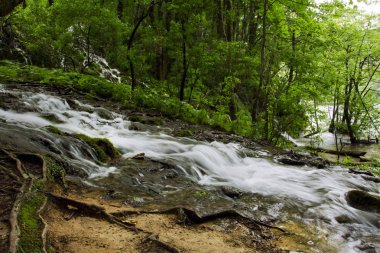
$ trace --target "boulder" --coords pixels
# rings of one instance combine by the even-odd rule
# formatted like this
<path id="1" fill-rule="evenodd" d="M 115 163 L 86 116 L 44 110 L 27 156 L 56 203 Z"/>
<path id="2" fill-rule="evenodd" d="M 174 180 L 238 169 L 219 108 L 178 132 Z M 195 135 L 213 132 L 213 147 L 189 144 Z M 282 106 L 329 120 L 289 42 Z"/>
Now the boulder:
<path id="1" fill-rule="evenodd" d="M 348 204 L 353 207 L 360 210 L 369 212 L 380 213 L 380 197 L 370 194 L 364 191 L 358 190 L 350 190 L 352 191 L 347 192 L 345 196 L 345 198 Z"/>

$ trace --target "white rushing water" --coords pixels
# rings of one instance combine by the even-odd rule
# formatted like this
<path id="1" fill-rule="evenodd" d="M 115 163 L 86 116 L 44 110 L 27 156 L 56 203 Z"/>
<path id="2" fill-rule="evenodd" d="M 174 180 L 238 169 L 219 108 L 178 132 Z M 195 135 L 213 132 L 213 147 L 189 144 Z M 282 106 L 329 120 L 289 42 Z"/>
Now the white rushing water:
<path id="1" fill-rule="evenodd" d="M 19 113 L 0 109 L 0 118 L 10 123 L 22 124 L 28 127 L 37 128 L 49 125 L 53 125 L 69 133 L 82 133 L 92 137 L 107 138 L 121 151 L 124 157 L 131 157 L 137 154 L 142 153 L 151 158 L 173 162 L 187 173 L 189 177 L 203 185 L 226 185 L 233 186 L 245 191 L 276 198 L 281 202 L 291 202 L 295 210 L 300 209 L 305 210 L 302 214 L 305 219 L 314 219 L 328 227 L 335 233 L 331 238 L 339 239 L 341 235 L 354 229 L 358 236 L 345 242 L 341 245 L 341 252 L 355 252 L 355 246 L 361 242 L 356 238 L 369 237 L 380 238 L 380 215 L 361 211 L 348 206 L 345 200 L 345 193 L 353 189 L 366 189 L 374 194 L 380 194 L 379 184 L 364 180 L 361 176 L 348 173 L 346 169 L 335 167 L 327 169 L 319 169 L 312 167 L 297 167 L 282 165 L 263 157 L 248 157 L 239 145 L 231 143 L 225 144 L 218 142 L 202 142 L 184 138 L 175 138 L 163 133 L 144 132 L 129 130 L 130 122 L 121 115 L 109 112 L 112 119 L 101 118 L 98 108 L 76 102 L 81 110 L 73 110 L 66 101 L 54 96 L 42 94 L 26 94 L 21 97 L 23 102 L 29 108 L 34 108 L 29 112 Z M 91 177 L 105 176 L 111 173 L 117 173 L 117 168 L 104 168 L 93 164 L 95 169 L 87 171 Z M 334 218 L 342 215 L 348 216 L 354 222 L 346 226 L 337 223 Z M 41 117 L 41 114 L 54 114 L 61 123 L 55 123 Z M 277 205 L 276 209 L 281 209 L 282 205 Z"/>

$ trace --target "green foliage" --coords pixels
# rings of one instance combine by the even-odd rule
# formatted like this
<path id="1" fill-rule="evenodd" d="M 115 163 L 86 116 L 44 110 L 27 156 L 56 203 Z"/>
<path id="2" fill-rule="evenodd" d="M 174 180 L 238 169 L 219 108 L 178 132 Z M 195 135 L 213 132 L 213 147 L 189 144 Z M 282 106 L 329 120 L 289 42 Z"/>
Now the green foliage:
<path id="1" fill-rule="evenodd" d="M 310 2 L 300 3 L 289 1 L 276 1 L 270 4 L 265 13 L 263 4 L 244 0 L 226 1 L 219 5 L 217 1 L 132 1 L 56 0 L 50 7 L 45 0 L 30 0 L 25 10 L 20 8 L 1 23 L 2 27 L 0 35 L 0 57 L 27 61 L 39 66 L 63 69 L 54 70 L 25 66 L 4 62 L 0 63 L 0 80 L 27 81 L 73 87 L 87 93 L 116 101 L 127 107 L 141 106 L 155 109 L 170 117 L 178 117 L 194 123 L 206 124 L 242 135 L 264 139 L 276 143 L 284 132 L 296 137 L 311 124 L 307 116 L 314 109 L 309 104 L 331 104 L 335 102 L 346 109 L 345 121 L 340 117 L 340 129 L 358 138 L 373 133 L 379 124 L 378 89 L 380 54 L 378 21 L 376 16 L 369 17 L 338 1 L 316 5 Z M 111 66 L 121 70 L 124 83 L 131 82 L 126 76 L 131 76 L 133 62 L 135 78 L 139 87 L 132 95 L 130 84 L 113 83 L 97 77 L 105 66 L 100 57 L 108 60 Z M 178 102 L 179 85 L 185 81 L 184 102 Z M 314 115 L 314 122 L 320 117 Z"/>

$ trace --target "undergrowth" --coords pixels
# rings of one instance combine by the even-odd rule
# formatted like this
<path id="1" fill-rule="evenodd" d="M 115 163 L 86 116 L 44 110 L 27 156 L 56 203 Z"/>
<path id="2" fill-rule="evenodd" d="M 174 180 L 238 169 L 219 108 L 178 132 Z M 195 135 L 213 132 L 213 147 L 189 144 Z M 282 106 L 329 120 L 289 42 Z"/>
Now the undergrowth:
<path id="1" fill-rule="evenodd" d="M 73 88 L 82 92 L 88 93 L 90 97 L 97 96 L 111 100 L 129 108 L 138 107 L 142 107 L 154 109 L 168 117 L 179 118 L 192 123 L 208 125 L 243 136 L 252 137 L 253 133 L 251 117 L 248 111 L 242 109 L 237 112 L 235 120 L 231 120 L 227 112 L 222 108 L 211 110 L 204 108 L 197 109 L 189 103 L 179 101 L 177 97 L 172 97 L 161 88 L 153 85 L 148 89 L 143 87 L 139 87 L 132 93 L 130 85 L 125 83 L 116 83 L 110 82 L 100 77 L 82 74 L 75 72 L 66 72 L 60 69 L 49 69 L 28 65 L 24 65 L 17 63 L 4 60 L 0 62 L 0 81 L 7 82 L 37 83 L 43 85 L 52 85 L 59 89 Z"/>

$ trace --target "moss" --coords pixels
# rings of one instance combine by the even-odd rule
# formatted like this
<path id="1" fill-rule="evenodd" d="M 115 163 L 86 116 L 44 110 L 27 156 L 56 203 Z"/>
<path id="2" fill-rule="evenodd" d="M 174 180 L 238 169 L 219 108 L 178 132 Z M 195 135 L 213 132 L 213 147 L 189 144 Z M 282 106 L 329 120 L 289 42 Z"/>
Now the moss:
<path id="1" fill-rule="evenodd" d="M 208 192 L 202 190 L 198 190 L 196 191 L 192 194 L 196 197 L 200 197 L 200 198 L 208 196 Z"/>
<path id="2" fill-rule="evenodd" d="M 58 123 L 56 124 L 63 123 L 65 122 L 60 119 L 59 118 L 57 115 L 48 113 L 41 116 L 43 117 L 43 118 L 53 123 Z"/>
<path id="3" fill-rule="evenodd" d="M 193 132 L 190 130 L 186 129 L 182 129 L 178 131 L 175 134 L 176 137 L 189 137 L 193 136 Z"/>
<path id="4" fill-rule="evenodd" d="M 62 135 L 61 129 L 60 131 L 57 127 L 50 125 L 48 126 L 46 126 L 45 129 L 51 133 L 59 135 Z"/>
<path id="5" fill-rule="evenodd" d="M 47 175 L 47 179 L 52 182 L 56 183 L 65 189 L 66 187 L 65 178 L 66 172 L 64 168 L 59 162 L 52 158 L 48 156 L 45 156 L 44 159 L 46 163 Z"/>
<path id="6" fill-rule="evenodd" d="M 110 159 L 114 159 L 120 156 L 119 152 L 108 139 L 102 138 L 92 138 L 83 134 L 76 134 L 76 137 L 81 139 L 87 143 L 88 145 L 94 149 L 97 155 L 97 158 L 102 162 L 106 162 L 110 160 Z"/>
<path id="7" fill-rule="evenodd" d="M 18 216 L 18 220 L 20 231 L 20 240 L 18 244 L 18 252 L 42 252 L 42 241 L 41 236 L 43 229 L 43 224 L 39 217 L 38 212 L 45 200 L 45 196 L 37 189 L 45 189 L 46 185 L 42 181 L 44 180 L 38 180 L 33 184 L 32 191 L 26 194 L 21 204 Z"/>

